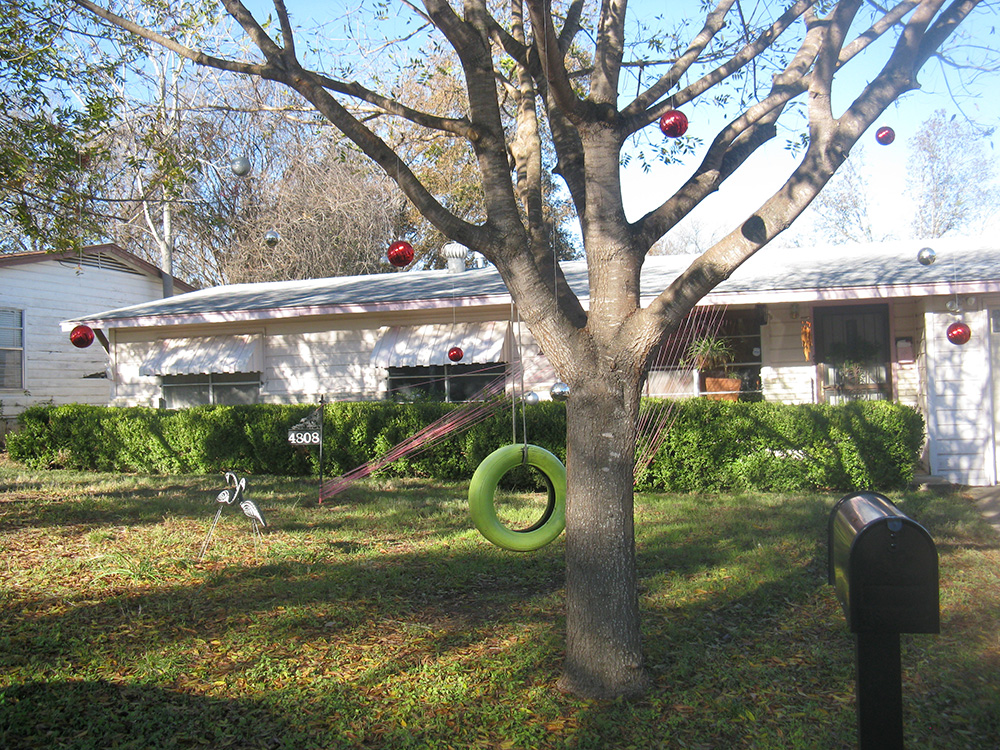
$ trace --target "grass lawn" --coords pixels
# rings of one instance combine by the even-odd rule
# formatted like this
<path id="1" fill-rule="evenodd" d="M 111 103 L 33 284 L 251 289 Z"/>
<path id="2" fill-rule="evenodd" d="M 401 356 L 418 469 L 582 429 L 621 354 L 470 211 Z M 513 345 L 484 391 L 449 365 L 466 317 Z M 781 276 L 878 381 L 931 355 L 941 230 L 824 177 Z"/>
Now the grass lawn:
<path id="1" fill-rule="evenodd" d="M 476 533 L 465 509 L 465 485 L 371 480 L 318 507 L 314 482 L 249 476 L 248 491 L 270 524 L 256 550 L 248 521 L 236 507 L 224 513 L 203 562 L 196 558 L 215 511 L 222 477 L 145 477 L 32 472 L 0 459 L 0 748 L 560 748 L 614 750 L 629 748 L 851 748 L 855 746 L 853 642 L 826 576 L 826 522 L 837 496 L 641 496 L 637 498 L 637 549 L 646 655 L 655 686 L 644 699 L 632 702 L 588 702 L 556 692 L 562 647 L 563 547 L 561 540 L 538 552 L 519 555 L 494 548 Z M 903 635 L 904 720 L 908 748 L 997 748 L 1000 740 L 1000 541 L 966 496 L 925 493 L 893 494 L 892 499 L 930 531 L 940 553 L 941 635 Z M 511 518 L 530 516 L 536 497 L 512 497 L 503 504 Z"/>

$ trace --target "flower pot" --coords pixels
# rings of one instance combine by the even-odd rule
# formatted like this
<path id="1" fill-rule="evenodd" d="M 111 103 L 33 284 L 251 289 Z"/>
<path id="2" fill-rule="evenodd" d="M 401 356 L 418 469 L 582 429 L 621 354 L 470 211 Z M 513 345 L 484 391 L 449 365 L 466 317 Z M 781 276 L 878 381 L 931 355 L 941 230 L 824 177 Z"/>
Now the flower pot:
<path id="1" fill-rule="evenodd" d="M 710 400 L 715 400 L 738 401 L 741 389 L 742 381 L 739 377 L 733 377 L 702 375 L 702 390 Z"/>

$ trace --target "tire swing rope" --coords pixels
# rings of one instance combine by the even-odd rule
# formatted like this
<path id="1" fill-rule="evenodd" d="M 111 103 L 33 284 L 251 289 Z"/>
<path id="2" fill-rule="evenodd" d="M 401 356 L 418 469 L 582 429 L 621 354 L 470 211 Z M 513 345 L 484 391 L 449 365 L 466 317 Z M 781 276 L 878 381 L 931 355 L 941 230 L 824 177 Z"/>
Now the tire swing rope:
<path id="1" fill-rule="evenodd" d="M 470 482 L 469 493 L 470 512 L 475 526 L 488 541 L 504 549 L 521 552 L 538 550 L 556 539 L 565 527 L 566 470 L 563 464 L 555 455 L 541 447 L 525 443 L 503 446 L 486 457 L 477 468 Z M 538 521 L 527 529 L 517 530 L 508 528 L 498 518 L 494 500 L 499 481 L 507 472 L 521 465 L 533 466 L 542 473 L 548 486 L 548 500 L 546 509 Z"/>

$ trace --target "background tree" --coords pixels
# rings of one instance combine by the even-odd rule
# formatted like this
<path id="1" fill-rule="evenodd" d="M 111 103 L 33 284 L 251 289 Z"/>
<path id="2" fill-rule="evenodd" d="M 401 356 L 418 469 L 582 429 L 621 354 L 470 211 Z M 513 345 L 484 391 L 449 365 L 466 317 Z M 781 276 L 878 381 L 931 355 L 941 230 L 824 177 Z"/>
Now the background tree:
<path id="1" fill-rule="evenodd" d="M 156 263 L 163 272 L 163 293 L 165 297 L 173 294 L 174 261 L 182 216 L 198 215 L 198 203 L 190 198 L 191 189 L 204 163 L 188 133 L 190 113 L 198 107 L 204 77 L 185 76 L 186 69 L 194 66 L 184 57 L 164 48 L 154 46 L 144 58 L 146 65 L 132 69 L 132 77 L 146 82 L 143 92 L 148 95 L 141 99 L 121 97 L 125 102 L 114 146 L 121 150 L 122 176 L 132 190 L 126 193 L 139 205 L 134 217 L 141 217 L 143 229 L 157 250 Z M 147 24 L 173 27 L 186 45 L 197 45 L 204 42 L 206 32 L 218 22 L 210 4 L 200 4 L 200 9 L 181 2 L 180 7 L 156 6 L 147 12 L 142 4 L 136 6 Z"/>
<path id="2" fill-rule="evenodd" d="M 356 151 L 347 148 L 330 132 L 298 140 L 287 140 L 277 152 L 282 160 L 276 164 L 273 159 L 260 165 L 260 174 L 253 176 L 252 201 L 242 206 L 242 214 L 231 222 L 230 244 L 216 249 L 220 275 L 231 283 L 271 280 L 302 279 L 384 272 L 391 269 L 385 258 L 385 248 L 406 222 L 404 200 L 392 182 Z M 276 231 L 280 237 L 278 246 L 270 246 L 262 241 L 268 231 Z"/>
<path id="3" fill-rule="evenodd" d="M 859 145 L 809 209 L 808 215 L 812 217 L 816 226 L 801 242 L 815 241 L 834 244 L 879 242 L 891 238 L 893 233 L 881 229 L 871 205 L 871 191 L 870 176 L 864 168 L 866 148 Z"/>
<path id="4" fill-rule="evenodd" d="M 430 132 L 405 118 L 387 117 L 379 113 L 378 132 L 432 194 L 436 196 L 449 211 L 471 222 L 483 222 L 486 216 L 485 201 L 474 152 L 467 140 L 447 134 Z M 427 57 L 408 58 L 405 66 L 395 72 L 394 91 L 405 91 L 408 105 L 426 111 L 460 117 L 467 104 L 458 62 L 438 52 Z M 553 172 L 555 168 L 555 153 L 549 148 L 543 150 L 542 190 L 544 194 L 543 215 L 554 254 L 561 260 L 579 256 L 579 249 L 572 233 L 572 205 Z M 412 203 L 407 203 L 407 218 L 417 256 L 426 267 L 443 267 L 444 261 L 438 251 L 450 240 L 422 216 Z M 517 97 L 501 95 L 500 100 L 506 122 L 514 121 Z"/>
<path id="5" fill-rule="evenodd" d="M 990 133 L 967 119 L 947 116 L 944 110 L 938 110 L 921 123 L 907 144 L 905 191 L 910 200 L 906 208 L 887 214 L 878 207 L 876 176 L 870 167 L 868 146 L 859 145 L 852 150 L 850 157 L 808 210 L 805 217 L 813 219 L 811 229 L 795 236 L 797 244 L 857 242 L 862 243 L 914 237 L 928 239 L 957 234 L 977 234 L 984 229 L 984 220 L 994 215 L 997 207 L 996 176 L 996 156 L 988 146 Z"/>
<path id="6" fill-rule="evenodd" d="M 695 217 L 690 217 L 677 226 L 673 231 L 657 240 L 649 251 L 649 255 L 676 255 L 699 254 L 705 251 L 717 242 L 719 238 L 717 233 L 704 222 Z"/>
<path id="7" fill-rule="evenodd" d="M 566 652 L 561 687 L 582 695 L 609 697 L 643 692 L 647 678 L 642 659 L 634 547 L 632 481 L 641 388 L 651 353 L 703 296 L 787 228 L 817 196 L 859 139 L 894 100 L 917 86 L 916 74 L 981 4 L 976 0 L 904 0 L 885 9 L 856 0 L 833 2 L 794 0 L 778 14 L 770 4 L 757 4 L 752 14 L 735 0 L 708 3 L 703 19 L 659 66 L 647 65 L 639 86 L 626 86 L 627 0 L 604 0 L 591 19 L 583 1 L 511 0 L 507 2 L 426 0 L 393 4 L 393 25 L 402 9 L 412 10 L 433 34 L 434 49 L 450 56 L 463 79 L 462 113 L 427 111 L 409 105 L 404 92 L 378 91 L 378 79 L 357 80 L 350 70 L 307 68 L 283 0 L 274 0 L 275 26 L 263 26 L 239 0 L 221 0 L 256 48 L 255 54 L 187 48 L 164 30 L 145 29 L 90 0 L 72 0 L 78 7 L 203 65 L 279 82 L 305 98 L 393 180 L 422 215 L 447 237 L 480 252 L 498 267 L 523 319 L 572 393 L 567 403 Z M 648 250 L 770 140 L 791 102 L 801 97 L 807 116 L 808 142 L 784 184 L 644 307 L 639 295 L 641 269 Z M 700 101 L 728 109 L 726 120 L 686 182 L 656 208 L 631 222 L 625 218 L 619 168 L 624 143 L 668 112 Z M 403 119 L 431 133 L 464 140 L 474 155 L 485 219 L 454 214 L 378 131 L 378 121 L 360 113 L 365 110 Z M 552 253 L 551 224 L 545 220 L 545 149 L 550 149 L 579 221 L 589 272 L 589 299 L 585 305 L 568 286 Z M 883 55 L 867 65 L 863 83 L 844 91 L 848 104 L 838 115 L 833 111 L 834 79 L 872 48 Z"/>
<path id="8" fill-rule="evenodd" d="M 72 247 L 85 243 L 97 232 L 101 222 L 93 213 L 89 167 L 101 157 L 98 137 L 113 115 L 114 103 L 103 83 L 107 75 L 114 76 L 127 55 L 108 44 L 98 60 L 84 54 L 82 41 L 90 32 L 90 20 L 73 14 L 64 4 L 45 0 L 22 0 L 0 4 L 0 218 L 0 252 Z M 115 36 L 105 27 L 104 36 Z"/>
<path id="9" fill-rule="evenodd" d="M 989 133 L 984 133 L 969 121 L 955 116 L 948 118 L 944 110 L 938 110 L 924 122 L 910 141 L 910 155 L 907 165 L 907 190 L 913 201 L 912 236 L 930 239 L 956 234 L 975 233 L 982 228 L 983 219 L 994 214 L 998 205 L 996 179 L 996 155 L 986 148 Z"/>
<path id="10" fill-rule="evenodd" d="M 115 127 L 107 132 L 107 158 L 101 167 L 106 179 L 100 191 L 110 217 L 105 230 L 110 238 L 163 268 L 168 273 L 200 286 L 229 282 L 281 280 L 385 271 L 384 250 L 404 221 L 402 195 L 389 188 L 389 180 L 311 110 L 265 82 L 237 79 L 219 80 L 216 72 L 199 68 L 172 52 L 153 46 L 118 92 L 120 107 Z M 186 28 L 185 40 L 221 33 L 225 27 L 199 3 L 194 11 L 180 6 L 170 18 L 176 26 Z M 251 164 L 250 174 L 236 177 L 229 167 L 234 158 L 247 158 Z M 280 234 L 280 249 L 264 244 L 265 233 L 274 230 Z"/>

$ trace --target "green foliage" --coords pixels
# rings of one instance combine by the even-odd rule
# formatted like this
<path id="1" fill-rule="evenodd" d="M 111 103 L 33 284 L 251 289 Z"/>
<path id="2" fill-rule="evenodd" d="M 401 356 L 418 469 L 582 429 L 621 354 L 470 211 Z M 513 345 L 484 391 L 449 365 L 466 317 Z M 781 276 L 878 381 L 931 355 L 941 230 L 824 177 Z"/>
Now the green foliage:
<path id="1" fill-rule="evenodd" d="M 728 402 L 694 399 L 671 403 L 667 435 L 650 466 L 639 473 L 638 489 L 695 492 L 734 490 L 771 491 L 890 489 L 904 487 L 910 479 L 923 441 L 923 419 L 914 409 L 887 402 L 858 402 L 837 406 Z M 292 446 L 287 441 L 287 430 L 317 407 L 310 405 L 207 406 L 178 411 L 74 405 L 29 407 L 19 418 L 21 430 L 7 437 L 11 457 L 32 467 L 162 474 L 211 474 L 227 470 L 284 476 L 308 476 L 318 474 L 318 452 L 314 447 Z M 490 452 L 512 442 L 512 428 L 516 425 L 518 443 L 525 438 L 565 459 L 565 408 L 558 402 L 543 402 L 512 414 L 506 408 L 462 433 L 454 432 L 395 461 L 382 470 L 382 476 L 430 478 L 451 481 L 466 480 Z M 324 476 L 338 476 L 380 456 L 465 404 L 365 402 L 328 404 L 324 413 Z M 512 472 L 506 479 L 509 487 L 538 487 L 541 480 L 534 471 Z M 663 402 L 650 402 L 645 408 L 663 408 Z"/>
<path id="2" fill-rule="evenodd" d="M 27 249 L 45 245 L 61 249 L 81 245 L 88 232 L 94 232 L 96 221 L 88 201 L 93 192 L 91 166 L 103 156 L 100 136 L 111 120 L 115 103 L 107 80 L 123 62 L 128 45 L 119 35 L 106 30 L 95 35 L 94 29 L 62 4 L 46 0 L 20 0 L 0 5 L 0 88 L 6 104 L 0 108 L 0 227 L 9 230 L 0 239 L 0 250 Z M 100 56 L 87 46 L 97 35 L 116 43 L 103 45 Z"/>
<path id="3" fill-rule="evenodd" d="M 315 447 L 293 446 L 287 442 L 287 430 L 315 409 L 315 405 L 206 406 L 177 411 L 73 405 L 32 406 L 19 417 L 20 430 L 6 438 L 10 457 L 31 467 L 164 474 L 212 474 L 227 470 L 283 476 L 309 476 L 318 473 L 318 451 Z M 428 402 L 402 404 L 391 402 L 330 403 L 325 410 L 324 437 L 324 475 L 340 475 L 380 456 L 462 405 Z M 382 471 L 386 476 L 423 477 L 457 480 L 468 477 L 484 457 L 497 448 L 511 442 L 511 413 L 503 410 L 465 432 L 454 433 L 397 460 Z M 524 419 L 531 441 L 564 458 L 565 413 L 562 404 L 547 403 L 530 407 Z M 523 421 L 518 413 L 518 435 Z"/>
<path id="4" fill-rule="evenodd" d="M 653 489 L 690 492 L 740 490 L 796 491 L 815 489 L 844 490 L 867 489 L 889 490 L 907 486 L 924 440 L 923 419 L 915 409 L 889 402 L 855 402 L 839 406 L 728 402 L 694 399 L 672 405 L 671 423 L 664 442 L 647 472 L 643 472 L 638 486 Z"/>
<path id="5" fill-rule="evenodd" d="M 693 366 L 702 371 L 710 371 L 717 370 L 734 360 L 734 353 L 730 345 L 725 339 L 712 335 L 707 335 L 696 339 L 686 349 L 682 364 L 686 366 Z"/>

